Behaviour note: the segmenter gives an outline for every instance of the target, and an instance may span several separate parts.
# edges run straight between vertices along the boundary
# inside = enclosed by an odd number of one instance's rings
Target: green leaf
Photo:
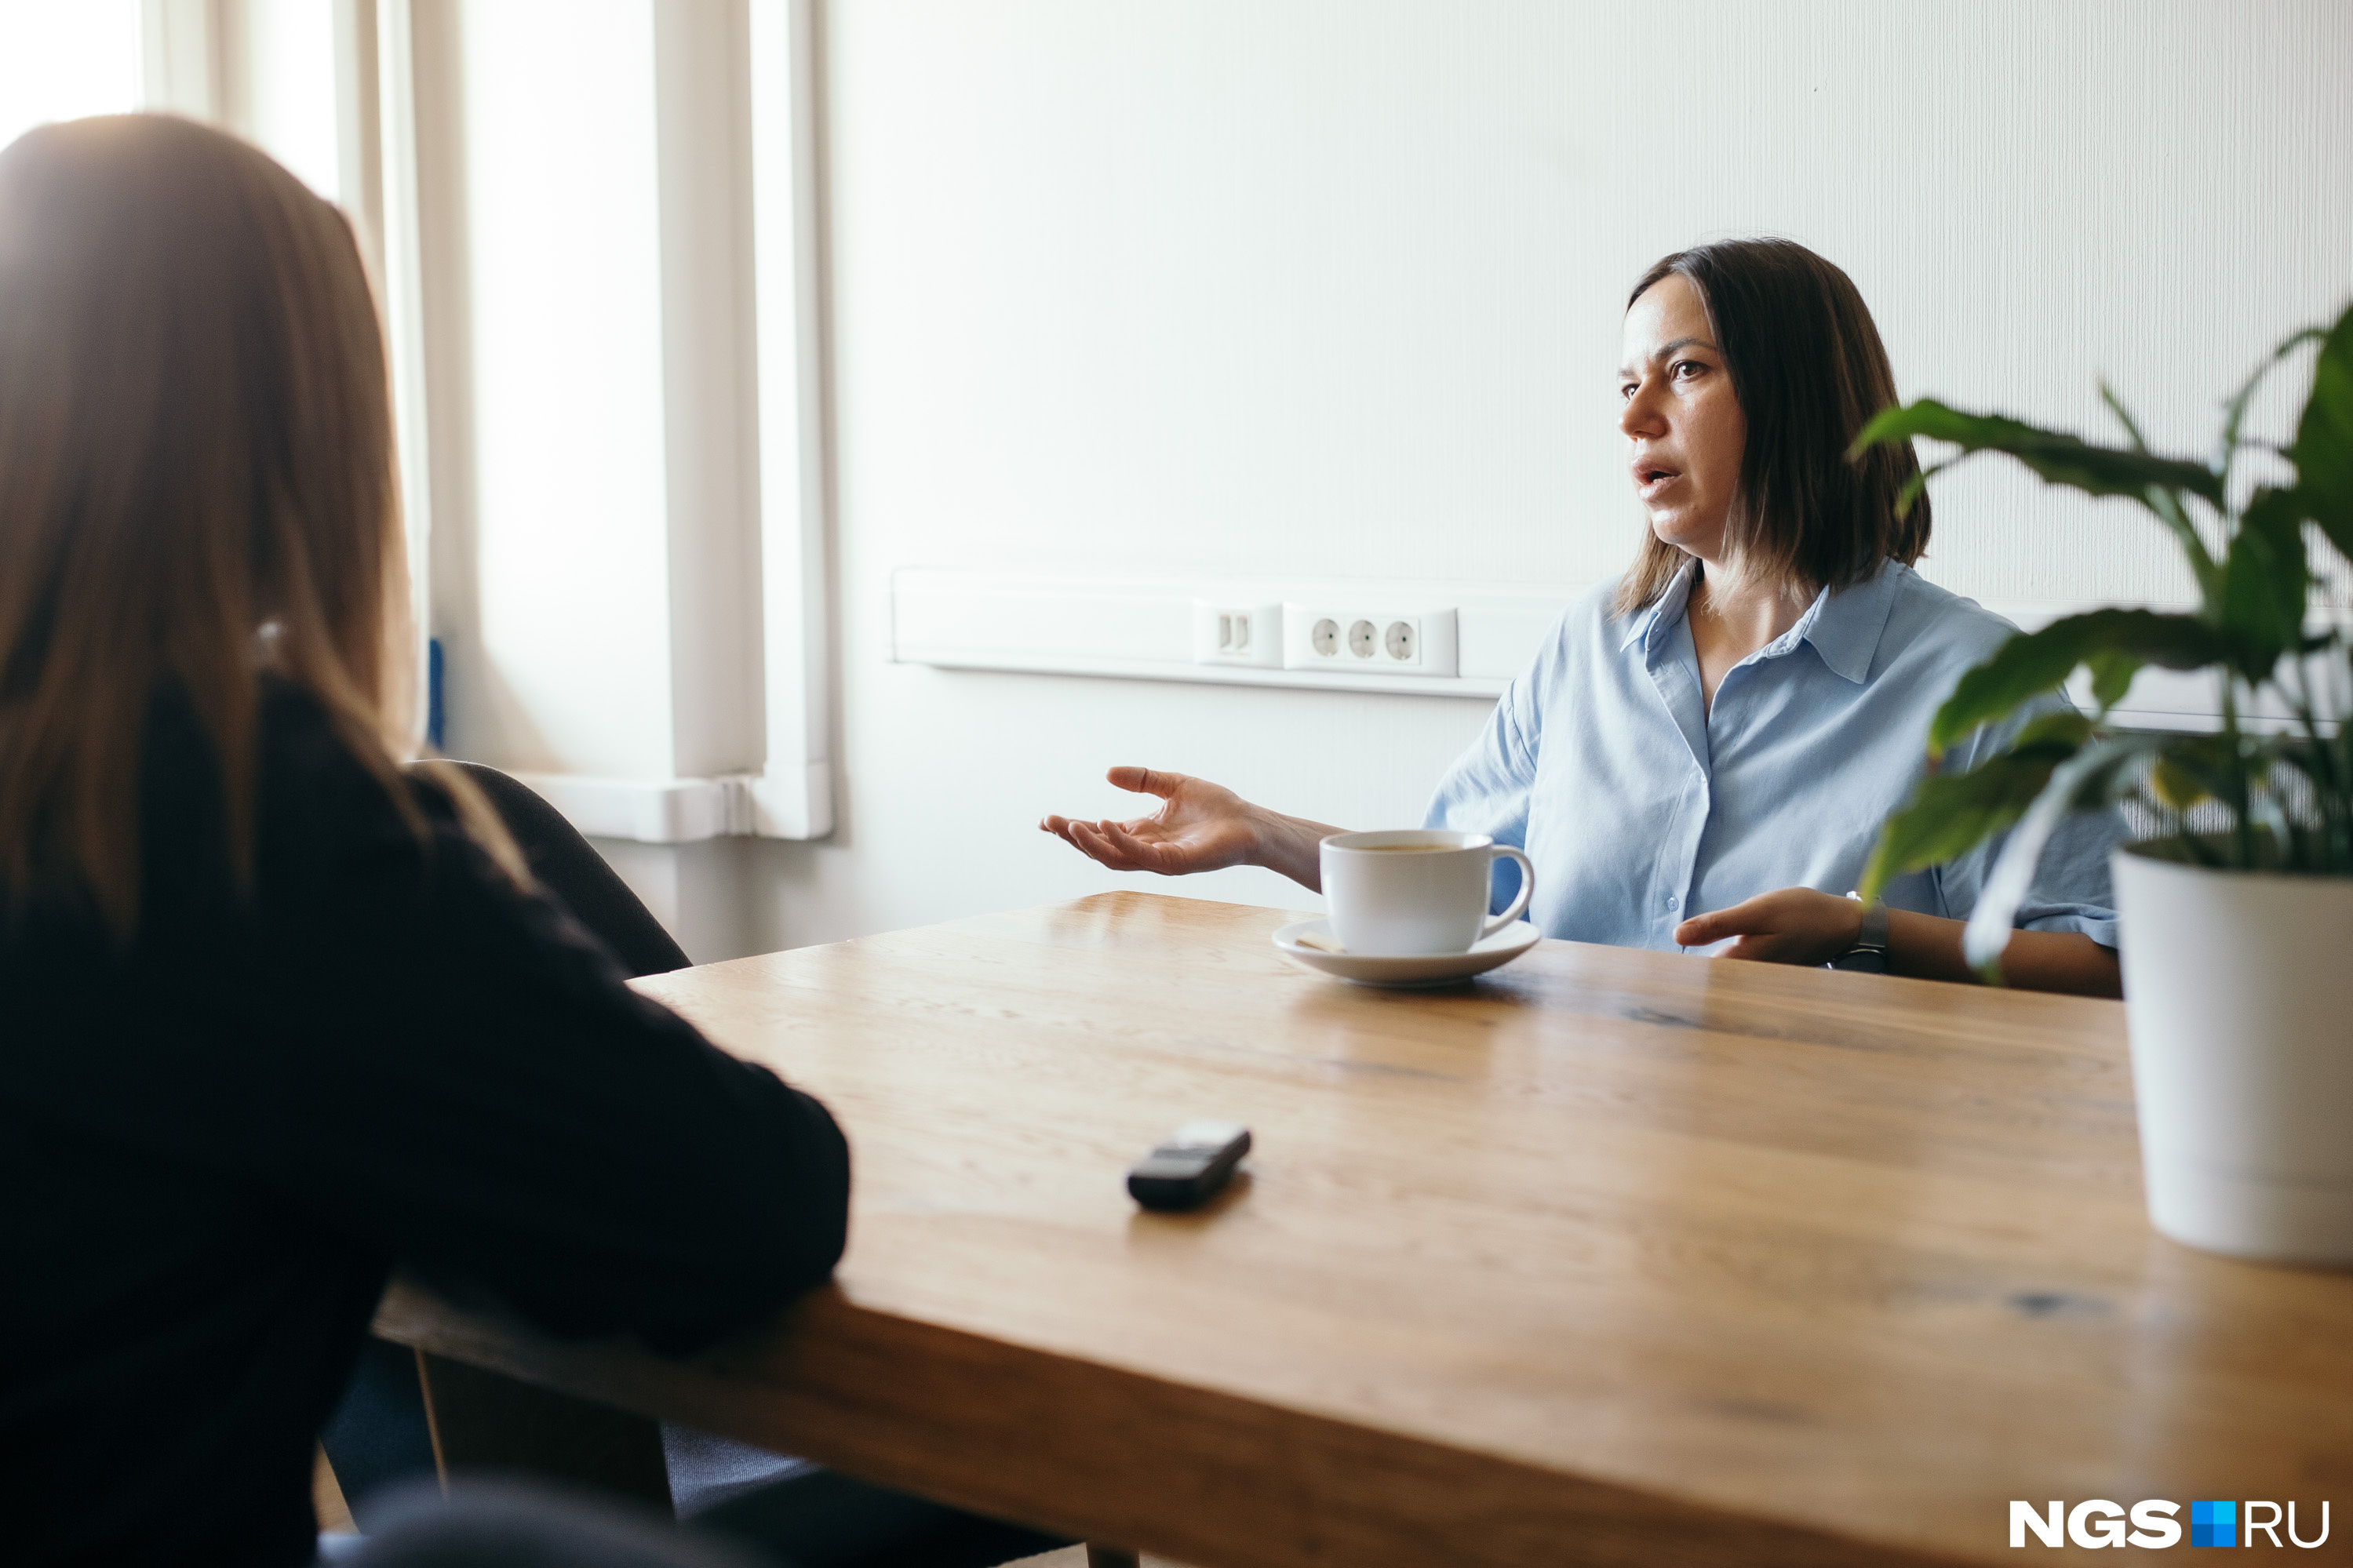
[[[2252,374],[2239,390],[2225,405],[2225,419],[2213,468],[2226,477],[2242,444],[2240,435],[2246,409],[2255,392],[2274,370],[2293,353],[2306,343],[2324,340],[2326,334],[2322,329],[2315,327],[2301,330],[2279,344]]]
[[[2298,470],[2297,490],[2308,513],[2339,552],[2353,557],[2353,308],[2348,308],[2327,333],[2316,363],[2314,381],[2290,454]]]
[[[2205,799],[2211,798],[2211,793],[2198,777],[2170,756],[2161,756],[2153,768],[2149,782],[2151,792],[2163,805],[2176,812],[2186,812]]]
[[[2180,810],[2177,799],[2232,798],[2243,784],[2246,771],[2223,737],[2217,735],[2182,735],[2172,738],[2162,749],[2157,772],[2151,781],[2161,801]]]
[[[1870,447],[1921,437],[1950,442],[1970,453],[1990,450],[2011,455],[2050,483],[2067,485],[2096,496],[2125,496],[2142,500],[2150,484],[2199,495],[2219,508],[2224,503],[2220,478],[2200,463],[2156,457],[2145,452],[2094,445],[2070,434],[2050,431],[2003,416],[1967,414],[1928,398],[1907,405],[1883,411],[1865,426],[1849,451],[1852,457]]]
[[[1913,505],[1925,490],[1930,479],[1960,459],[1955,458],[1917,469],[1906,481],[1899,492],[1894,507],[1895,516],[1899,521],[1907,516]]]
[[[2146,455],[2149,449],[2137,421],[2103,378],[2099,384],[2098,388],[2102,400],[2126,430],[2132,452]]]
[[[2221,592],[2221,568],[2215,562],[2182,503],[2179,493],[2152,484],[2142,496],[2143,502],[2174,535],[2188,562],[2200,588],[2202,603],[2211,611]]]
[[[2203,594],[2211,598],[2218,572],[2212,558],[2177,498],[2181,491],[2200,496],[2220,511],[2225,508],[2223,479],[2214,470],[2196,462],[2156,457],[2145,451],[2095,446],[2070,434],[2046,430],[2006,416],[1967,414],[1929,398],[1883,411],[1865,426],[1850,447],[1850,458],[1873,445],[1887,445],[1922,436],[1959,445],[1966,455],[1990,450],[2010,454],[2050,483],[2066,485],[2093,495],[2129,497],[2144,505],[2174,534]],[[2137,444],[2139,435],[2118,402],[2109,400]]]
[[[2011,739],[2006,749],[2010,754],[2026,757],[2044,757],[2055,763],[2073,754],[2095,732],[2094,721],[2072,708],[2058,708],[2030,719]]]
[[[2244,512],[2225,560],[2216,617],[2235,644],[2233,664],[2250,681],[2268,679],[2283,656],[2302,645],[2310,580],[2303,533],[2306,509],[2296,493],[2267,489],[2258,492]]]
[[[2139,610],[2106,609],[2058,620],[2037,633],[2013,636],[1990,658],[1967,672],[1935,718],[1928,741],[1932,752],[1941,752],[1981,725],[2007,716],[2026,701],[2061,687],[2076,667],[2099,657],[2107,661],[2094,675],[2113,685],[2118,658],[2179,669],[2199,668],[2221,659],[2229,646],[2216,629],[2195,616]]]
[[[2043,788],[2017,818],[2017,825],[1984,879],[1963,933],[1963,958],[1990,983],[2000,983],[1999,960],[2014,932],[2015,915],[2029,892],[2043,849],[2061,819],[2070,813],[2103,807],[2116,798],[2126,769],[2150,752],[2164,750],[2171,738],[2148,735],[2125,735],[2095,742],[2052,769]]]
[[[1890,879],[1950,861],[2016,821],[2042,792],[2064,754],[2053,755],[2046,746],[2033,755],[1998,754],[1967,773],[1932,775],[1925,779],[1912,799],[1887,820],[1858,890],[1866,900],[1877,897]]]
[[[2143,660],[2128,653],[2112,650],[2102,650],[2089,655],[2084,661],[2091,672],[2093,695],[2103,715],[2127,693],[2134,679],[2144,665]]]

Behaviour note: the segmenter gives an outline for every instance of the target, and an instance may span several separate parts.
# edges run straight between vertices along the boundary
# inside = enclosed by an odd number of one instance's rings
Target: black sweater
[[[143,905],[137,939],[123,948],[90,920],[41,909],[0,929],[0,1535],[11,1562],[305,1563],[315,1551],[309,1489],[314,1434],[341,1393],[394,1260],[482,1285],[556,1332],[636,1331],[660,1347],[684,1348],[754,1319],[828,1274],[844,1244],[849,1164],[845,1142],[821,1105],[706,1044],[685,1022],[628,989],[613,962],[552,902],[505,883],[431,788],[413,790],[432,830],[422,845],[306,696],[277,685],[264,698],[255,881],[241,896],[227,869],[216,769],[185,703],[159,702],[142,764]]]

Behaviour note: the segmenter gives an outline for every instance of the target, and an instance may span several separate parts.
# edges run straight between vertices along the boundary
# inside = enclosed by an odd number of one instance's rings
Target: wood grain
[[[551,1385],[805,1454],[953,1502],[1217,1568],[1307,1563],[1889,1563],[2006,1559],[2009,1500],[2346,1496],[2353,1465],[2353,1278],[2231,1264],[2162,1242],[2144,1223],[2119,1005],[1553,942],[1470,986],[1438,994],[1360,991],[1289,969],[1267,944],[1279,912],[1124,893],[679,973],[639,984],[729,1047],[821,1095],[849,1128],[857,1163],[851,1248],[834,1289],[691,1365],[615,1345],[568,1345],[396,1290],[378,1331]],[[1160,1134],[1196,1115],[1245,1120],[1256,1134],[1248,1179],[1201,1215],[1145,1215],[1121,1191],[1121,1172]]]

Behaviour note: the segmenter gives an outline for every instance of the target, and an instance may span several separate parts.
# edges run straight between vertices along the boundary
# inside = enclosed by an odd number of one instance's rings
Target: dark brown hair
[[[135,928],[139,900],[138,772],[151,700],[176,683],[208,736],[222,769],[229,853],[239,878],[250,875],[259,681],[267,671],[306,689],[417,830],[425,826],[396,763],[411,752],[415,665],[382,334],[363,264],[343,216],[255,147],[185,120],[134,114],[37,128],[0,153],[0,889],[10,906],[47,891],[92,906],[120,936]],[[471,786],[444,780],[464,819],[502,864],[520,868],[510,841]]]
[[[1910,445],[1876,447],[1850,462],[1846,449],[1866,421],[1896,400],[1892,369],[1870,310],[1843,270],[1793,240],[1756,238],[1711,243],[1668,255],[1650,268],[1629,294],[1628,307],[1669,274],[1682,275],[1699,294],[1747,426],[1741,473],[1727,523],[1726,549],[1745,572],[1791,581],[1810,592],[1841,589],[1871,577],[1887,559],[1911,565],[1927,547],[1932,515],[1925,494],[1899,519],[1897,497],[1919,467]],[[1613,612],[1625,616],[1653,602],[1689,557],[1650,533],[1619,586]]]

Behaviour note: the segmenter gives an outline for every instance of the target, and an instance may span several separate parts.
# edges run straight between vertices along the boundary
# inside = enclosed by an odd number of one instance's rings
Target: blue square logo
[[[2190,1545],[2194,1547],[2234,1547],[2238,1545],[2235,1500],[2198,1500],[2191,1503]]]

